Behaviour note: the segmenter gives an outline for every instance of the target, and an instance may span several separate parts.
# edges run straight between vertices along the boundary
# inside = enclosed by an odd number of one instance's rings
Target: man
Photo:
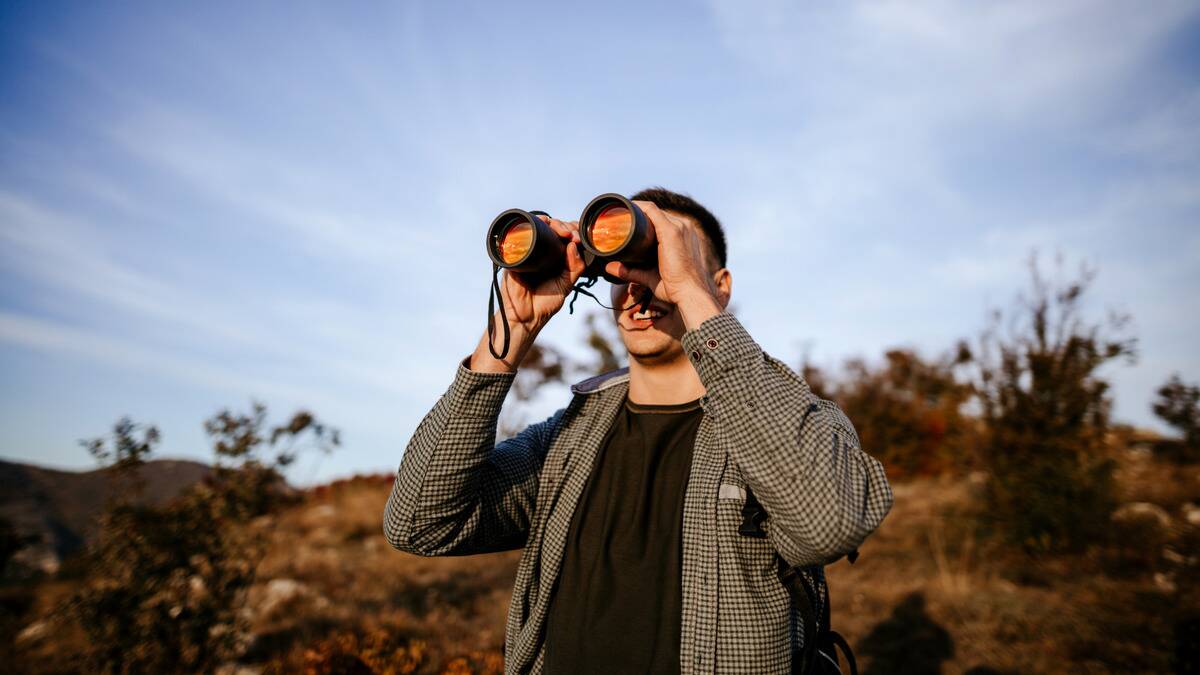
[[[564,273],[533,287],[506,273],[501,289],[513,345],[503,362],[491,356],[486,330],[473,354],[460,363],[453,383],[419,425],[402,460],[385,512],[385,533],[394,548],[422,555],[455,555],[523,548],[508,616],[505,648],[508,673],[788,673],[803,631],[778,572],[777,555],[792,565],[822,565],[851,552],[878,526],[892,505],[892,494],[881,465],[860,449],[851,423],[833,403],[817,398],[798,374],[761,350],[738,320],[725,311],[733,291],[723,231],[714,215],[689,197],[655,187],[632,197],[654,227],[658,243],[658,269],[640,271],[612,261],[605,271],[627,282],[612,286],[614,313],[630,366],[574,384],[571,404],[497,445],[494,440],[498,414],[521,360],[584,270],[576,224],[549,219],[550,227],[567,242]],[[766,514],[759,537],[739,534],[747,501],[756,499]],[[654,295],[646,313],[639,312],[638,299],[647,287]]]

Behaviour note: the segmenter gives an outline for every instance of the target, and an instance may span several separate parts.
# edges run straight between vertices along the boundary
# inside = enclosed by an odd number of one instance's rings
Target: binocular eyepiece
[[[653,267],[657,261],[657,244],[654,231],[644,213],[630,200],[613,192],[595,197],[583,210],[579,223],[585,269],[583,276],[593,278],[602,276],[615,283],[624,282],[604,272],[605,265],[611,261],[618,261],[630,267]],[[510,209],[500,214],[489,227],[486,241],[488,254],[495,265],[535,280],[559,275],[565,267],[565,243],[539,215],[548,216],[545,212]]]

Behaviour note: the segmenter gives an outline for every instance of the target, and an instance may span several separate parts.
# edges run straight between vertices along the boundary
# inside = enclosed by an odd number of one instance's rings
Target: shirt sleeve
[[[545,421],[530,425],[512,438],[495,443],[496,429],[502,406],[516,373],[486,373],[469,370],[466,359],[460,362],[452,384],[415,429],[402,458],[384,512],[384,533],[394,548],[421,555],[460,555],[521,548],[526,541],[536,502],[538,481],[545,455],[564,411],[560,410]]]
[[[781,555],[792,565],[827,564],[856,548],[881,523],[893,504],[893,495],[881,463],[862,450],[852,423],[837,405],[814,394],[803,378],[782,362],[764,353],[733,314],[723,312],[684,334],[682,344],[706,389],[707,409],[714,415],[731,455],[769,516],[766,526],[768,535]]]

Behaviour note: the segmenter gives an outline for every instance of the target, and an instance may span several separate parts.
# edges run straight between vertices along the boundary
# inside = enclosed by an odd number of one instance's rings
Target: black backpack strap
[[[792,672],[798,674],[814,673],[813,667],[818,648],[817,600],[806,579],[797,567],[787,565],[782,557],[778,557],[779,577],[791,597],[792,605],[799,610],[802,623],[803,646],[800,652],[794,654]]]
[[[793,675],[815,675],[822,672],[842,672],[838,655],[839,648],[845,656],[851,675],[858,675],[856,660],[848,643],[840,634],[831,630],[831,601],[822,566],[814,565],[803,568],[790,565],[776,553],[779,579],[789,593],[792,606],[800,612],[803,641],[801,650],[793,655]],[[762,539],[768,535],[761,527],[768,515],[747,485],[747,496],[742,511],[742,521],[739,526],[739,535]],[[855,548],[847,557],[852,565],[857,558],[858,552]]]
[[[822,568],[814,568],[814,579],[819,573],[820,586],[824,591],[821,609],[821,621],[819,626],[818,643],[816,647],[818,653],[815,658],[826,658],[837,671],[841,672],[840,660],[837,651],[841,651],[845,657],[851,675],[858,675],[856,660],[848,641],[839,633],[831,629],[831,599],[828,585]],[[857,549],[854,554],[857,558]]]
[[[829,595],[828,583],[825,577],[823,569],[819,570],[821,586],[825,596],[821,598],[821,616],[820,625],[823,632],[831,632],[831,599]]]
[[[830,630],[828,633],[828,638],[831,645],[842,651],[846,658],[850,671],[850,675],[858,675],[856,661],[852,651],[848,643],[845,638],[835,631]],[[838,658],[835,651],[832,658]]]

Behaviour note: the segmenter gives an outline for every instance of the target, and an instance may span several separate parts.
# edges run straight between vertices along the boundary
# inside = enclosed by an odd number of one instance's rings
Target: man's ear
[[[713,279],[717,288],[717,298],[723,309],[728,306],[731,297],[732,287],[732,276],[730,271],[726,268],[722,268],[713,274]]]

